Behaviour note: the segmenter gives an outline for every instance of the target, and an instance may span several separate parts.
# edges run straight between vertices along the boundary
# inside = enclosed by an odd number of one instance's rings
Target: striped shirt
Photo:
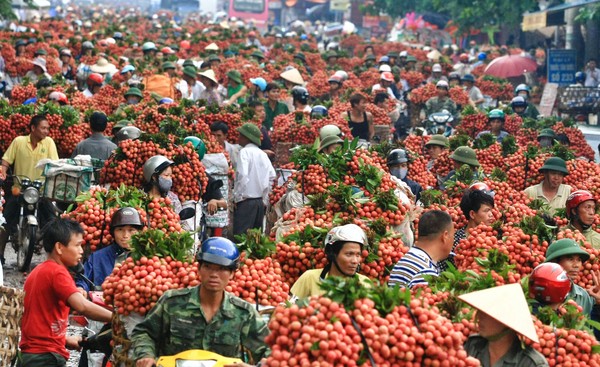
[[[454,259],[456,253],[456,249],[459,244],[461,240],[466,238],[466,226],[455,231],[452,251],[446,259],[438,263],[440,273],[447,270],[449,267],[448,263],[450,263],[456,267]]]
[[[390,275],[388,286],[392,287],[397,285],[411,288],[419,284],[428,284],[422,276],[429,275],[438,276],[439,272],[437,264],[432,259],[425,251],[415,246],[413,246],[401,259],[394,267]]]

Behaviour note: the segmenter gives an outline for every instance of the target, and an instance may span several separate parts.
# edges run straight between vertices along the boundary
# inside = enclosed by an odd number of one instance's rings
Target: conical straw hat
[[[304,85],[304,81],[300,73],[296,68],[293,68],[283,72],[280,74],[281,78],[282,78],[292,83],[299,85]]]
[[[540,343],[537,334],[527,302],[520,284],[510,284],[473,292],[459,296],[460,299],[475,308],[483,312],[509,328],[535,342]]]

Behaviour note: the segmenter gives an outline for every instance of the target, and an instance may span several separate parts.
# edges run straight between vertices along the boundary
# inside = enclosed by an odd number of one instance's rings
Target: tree
[[[418,12],[427,11],[435,11],[449,16],[461,32],[468,32],[472,30],[481,30],[487,33],[490,33],[496,30],[501,26],[518,27],[522,19],[522,14],[526,11],[536,10],[537,0],[522,0],[518,1],[496,0],[403,0],[373,0],[373,8],[394,17],[402,17],[407,12],[414,11]]]
[[[10,0],[0,0],[0,18],[7,19],[16,19],[16,16],[12,8],[12,1]]]

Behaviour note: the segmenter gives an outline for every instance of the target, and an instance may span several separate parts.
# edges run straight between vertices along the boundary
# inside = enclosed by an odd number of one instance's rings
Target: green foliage
[[[516,153],[518,150],[518,145],[517,145],[515,137],[511,135],[509,135],[503,139],[501,143],[502,151],[502,155],[506,157],[507,156]]]
[[[547,225],[543,218],[538,215],[533,216],[529,216],[525,217],[519,222],[517,226],[522,229],[524,233],[532,236],[535,235],[538,237],[540,242],[545,241],[551,243],[554,237],[554,231],[556,227]]]
[[[362,187],[365,187],[370,193],[374,193],[378,188],[381,184],[384,172],[379,168],[375,166],[368,165],[361,163],[359,166],[359,173],[355,177],[356,183]]]
[[[421,195],[420,200],[424,207],[427,208],[434,204],[438,204],[441,205],[445,203],[445,198],[444,200],[443,192],[439,190],[429,189],[430,190],[425,190],[421,192]]]
[[[494,168],[491,173],[490,178],[494,181],[502,182],[506,182],[507,178],[507,175],[505,171],[498,167],[494,167]]]
[[[559,143],[555,143],[552,147],[548,148],[548,149],[552,155],[553,156],[561,158],[566,161],[575,159],[576,158],[575,153],[567,146]]]
[[[399,202],[397,197],[395,194],[393,189],[389,189],[388,191],[377,191],[373,196],[373,200],[383,211],[389,210],[394,211],[398,210],[399,206]]]
[[[464,134],[459,134],[461,135],[456,135],[451,137],[449,140],[450,151],[455,151],[458,147],[463,146],[468,146],[469,144],[470,138],[469,136]]]
[[[485,149],[496,143],[496,138],[493,134],[489,133],[485,133],[487,134],[482,134],[479,138],[475,139],[473,143],[473,148],[476,149]]]
[[[163,258],[169,256],[175,260],[184,261],[191,261],[194,240],[191,233],[186,231],[182,232],[173,232],[166,234],[162,231],[158,229],[149,229],[139,232],[131,238],[131,255],[133,259],[137,261],[142,257],[146,257],[150,258],[156,256]]]
[[[235,237],[235,238],[238,243],[239,250],[246,252],[247,257],[253,259],[264,259],[274,254],[276,250],[276,246],[274,242],[269,239],[269,237],[264,235],[261,229],[249,229],[246,233]]]

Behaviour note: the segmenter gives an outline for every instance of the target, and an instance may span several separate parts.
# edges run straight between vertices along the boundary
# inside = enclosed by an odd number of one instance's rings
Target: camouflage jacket
[[[425,118],[434,113],[440,112],[445,109],[453,115],[455,119],[458,117],[457,107],[454,101],[448,97],[441,101],[438,96],[430,98],[425,105]]]
[[[201,349],[217,353],[227,357],[243,359],[242,345],[252,354],[254,361],[258,361],[262,358],[267,356],[271,353],[264,340],[269,331],[265,322],[251,304],[226,292],[221,308],[213,317],[210,322],[206,321],[200,305],[200,288],[196,287],[167,291],[158,301],[142,322],[135,327],[131,337],[134,361],[146,357],[154,358],[173,355],[191,349]]]

